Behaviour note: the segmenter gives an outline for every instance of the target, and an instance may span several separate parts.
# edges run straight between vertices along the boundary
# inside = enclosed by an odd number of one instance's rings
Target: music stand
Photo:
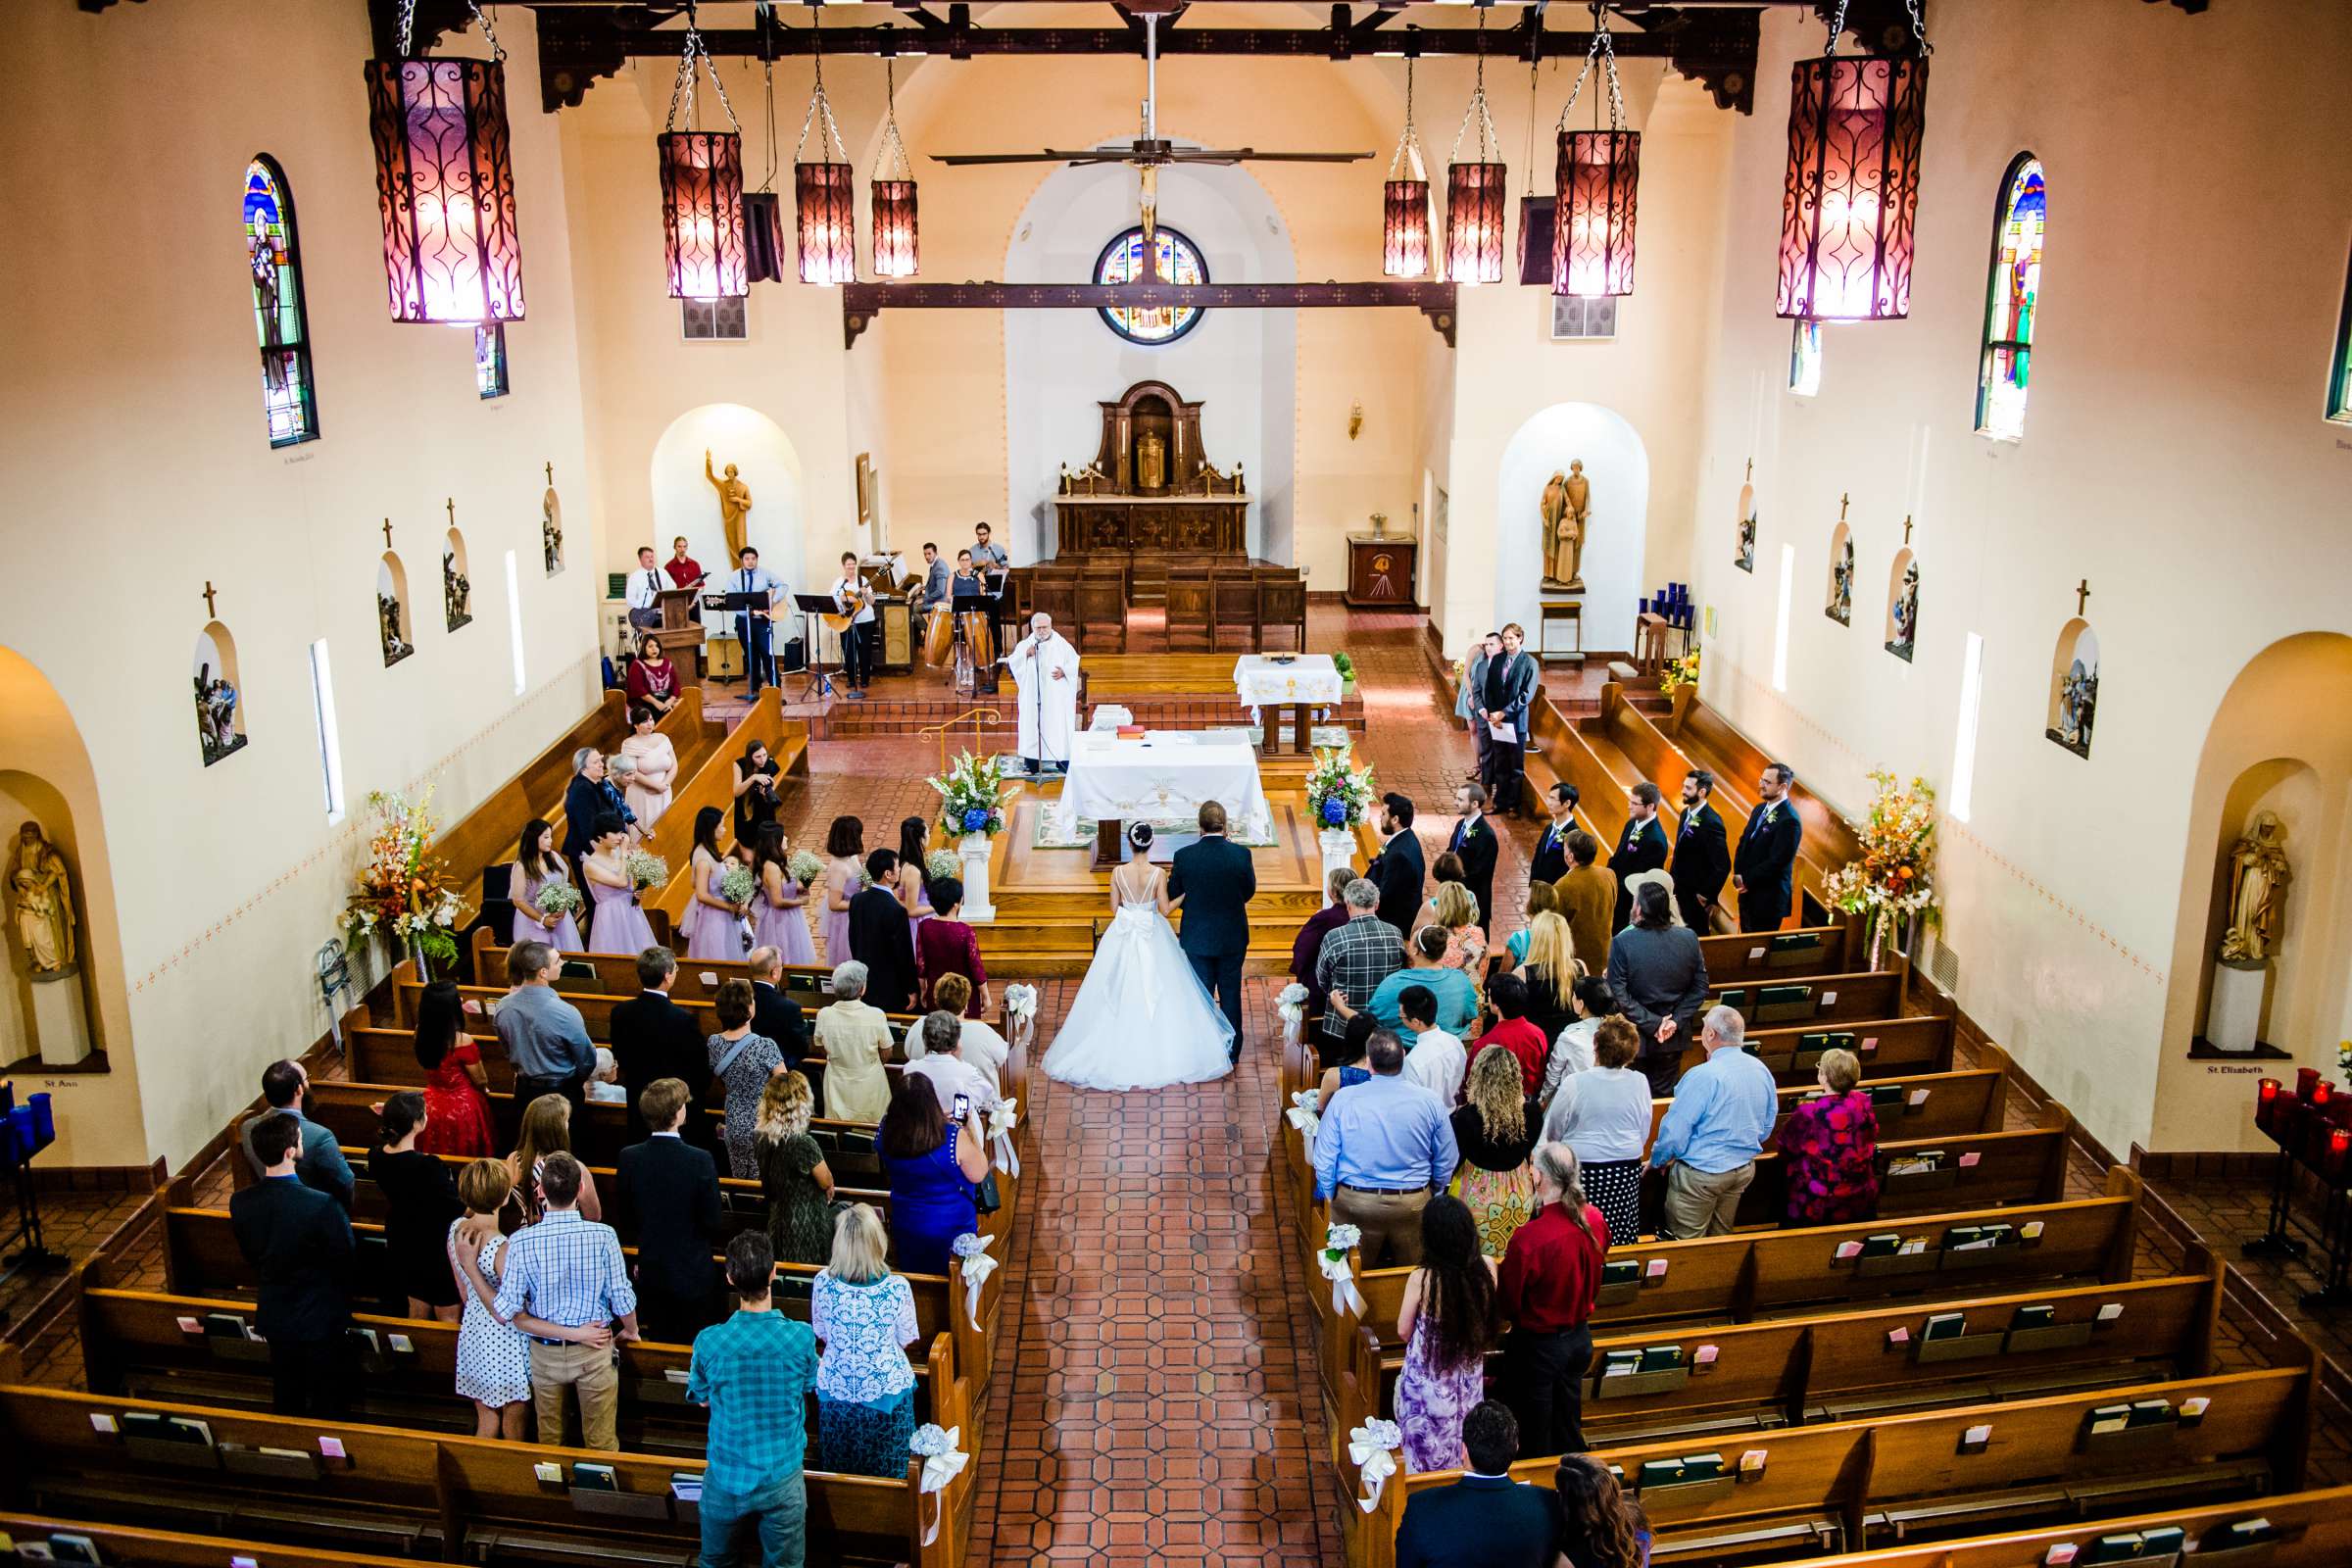
[[[807,619],[807,643],[808,659],[806,670],[807,676],[799,700],[807,700],[812,696],[821,700],[834,694],[832,682],[825,672],[821,655],[821,617],[842,612],[830,594],[793,594],[793,604]]]
[[[773,654],[772,611],[770,594],[765,591],[729,591],[704,594],[701,602],[705,609],[747,618],[756,611],[770,611],[771,631],[770,642],[771,659]],[[752,667],[752,649],[748,635],[743,641],[741,651],[748,691]],[[729,682],[733,677],[709,677],[714,683]]]

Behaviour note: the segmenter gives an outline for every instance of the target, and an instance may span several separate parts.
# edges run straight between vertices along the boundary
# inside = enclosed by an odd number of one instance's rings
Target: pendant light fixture
[[[1895,320],[1907,317],[1916,241],[1915,226],[1931,44],[1927,41],[1917,0],[1906,0],[1919,52],[1897,56],[1838,56],[1847,3],[1839,0],[1825,56],[1794,63],[1777,303],[1781,318],[1827,321]]]
[[[918,234],[916,187],[895,115],[895,58],[886,57],[886,121],[874,174],[870,183],[873,272],[880,277],[909,277],[918,273]]]
[[[1641,133],[1625,128],[1622,95],[1604,5],[1593,4],[1593,35],[1586,61],[1559,118],[1555,171],[1555,213],[1551,281],[1554,294],[1584,297],[1624,296],[1633,293]],[[1602,69],[1609,110],[1609,128],[1599,129],[1599,89],[1595,88],[1592,130],[1570,130],[1567,122],[1596,62]]]
[[[524,300],[501,45],[474,0],[466,5],[491,46],[491,59],[413,57],[414,0],[401,0],[397,15],[397,59],[368,61],[366,68],[390,316],[395,321],[480,324],[523,319]]]
[[[668,294],[681,299],[740,298],[748,294],[740,126],[702,36],[690,2],[686,37],[663,132],[658,137]],[[695,129],[698,63],[708,75],[732,129],[722,131]],[[686,128],[679,128],[682,110]]]
[[[1484,86],[1484,39],[1486,9],[1481,7],[1477,17],[1477,57],[1474,90],[1449,157],[1446,222],[1447,272],[1460,285],[1499,282],[1502,277],[1502,248],[1507,207],[1507,167],[1498,159],[1499,145]],[[1461,162],[1463,141],[1476,124],[1476,162]]]
[[[780,220],[779,198],[773,187],[778,165],[774,80],[774,30],[777,25],[771,0],[755,0],[755,24],[760,40],[762,74],[764,136],[763,140],[764,166],[760,186],[745,192],[743,199],[746,268],[748,281],[783,282],[786,263]]]
[[[1406,49],[1406,98],[1404,125],[1384,184],[1383,268],[1385,275],[1409,278],[1426,275],[1430,263],[1430,188],[1414,117],[1414,75],[1418,50],[1417,37],[1408,37]]]
[[[814,78],[812,95],[796,147],[795,163],[800,276],[804,283],[830,285],[855,281],[856,270],[854,172],[834,120],[822,80],[821,9],[814,16],[816,37],[812,52]],[[818,131],[817,161],[804,161],[801,157],[812,128]]]

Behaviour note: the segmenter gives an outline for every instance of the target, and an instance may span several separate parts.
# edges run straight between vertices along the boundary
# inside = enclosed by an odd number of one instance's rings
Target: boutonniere
[[[1463,841],[1465,844],[1479,835],[1482,830],[1483,819],[1474,819],[1464,825],[1462,832]]]

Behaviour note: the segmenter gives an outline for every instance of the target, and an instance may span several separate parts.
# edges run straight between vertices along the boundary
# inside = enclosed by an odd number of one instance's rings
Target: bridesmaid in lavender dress
[[[1495,1261],[1482,1256],[1476,1219],[1461,1200],[1442,1195],[1431,1198],[1422,1215],[1423,1263],[1408,1278],[1398,1313],[1397,1332],[1408,1348],[1394,1397],[1408,1471],[1421,1472],[1457,1468],[1464,1462],[1461,1434],[1465,1414],[1485,1397],[1486,1355],[1497,1339]]]
[[[788,840],[781,825],[771,821],[760,828],[755,851],[755,872],[760,890],[755,895],[758,945],[777,948],[786,965],[814,965],[814,947],[806,912],[807,894],[791,876],[787,865]]]
[[[919,950],[919,928],[922,922],[938,913],[930,901],[927,862],[929,822],[921,816],[909,816],[902,820],[900,835],[900,897],[908,913],[910,937],[915,939]]]
[[[825,877],[825,897],[823,922],[824,962],[830,966],[851,960],[848,906],[862,884],[864,853],[861,818],[847,815],[835,817],[829,828],[825,848],[829,862]]]
[[[632,956],[655,945],[651,927],[639,905],[625,865],[627,834],[616,816],[608,815],[599,819],[600,831],[582,864],[594,907],[590,931],[591,952]]]
[[[689,908],[690,925],[687,957],[694,959],[741,959],[745,953],[740,924],[749,907],[730,904],[720,895],[720,877],[733,861],[718,851],[716,835],[727,814],[718,807],[704,807],[697,812],[695,842],[690,861],[690,882],[695,891]]]
[[[510,882],[514,908],[514,939],[545,942],[562,952],[584,952],[576,917],[568,911],[551,925],[539,915],[535,902],[540,892],[552,882],[568,881],[567,869],[555,851],[552,825],[545,820],[533,818],[523,829]]]

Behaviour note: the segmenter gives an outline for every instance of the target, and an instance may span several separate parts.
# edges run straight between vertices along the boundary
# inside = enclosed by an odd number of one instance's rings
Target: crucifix
[[[1845,522],[1848,508],[1850,503],[1850,493],[1841,495],[1840,502],[1840,522]]]
[[[544,464],[548,486],[552,488],[553,482],[553,470],[552,460]]]
[[[385,538],[386,550],[390,550],[392,546],[392,527],[387,516],[382,525]]]
[[[450,525],[454,529],[456,525],[454,497],[446,499],[446,505],[450,520]]]
[[[217,612],[215,609],[216,591],[211,583],[207,579],[202,596],[206,599],[208,618],[217,618]]]
[[[2085,576],[2080,583],[2078,589],[2078,618],[2083,614],[2087,598],[2090,592],[2087,586],[2087,580]]]
[[[1913,526],[1913,518],[1907,514],[1904,524],[1904,545],[1910,545]]]

